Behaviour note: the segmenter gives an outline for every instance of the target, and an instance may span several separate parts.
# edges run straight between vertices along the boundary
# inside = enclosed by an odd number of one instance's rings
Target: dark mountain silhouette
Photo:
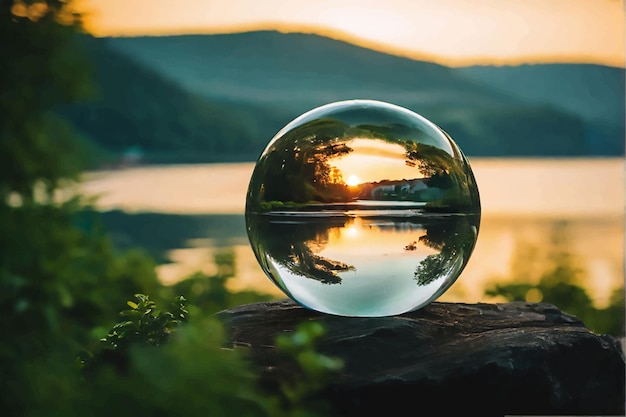
[[[86,52],[92,60],[96,91],[92,98],[84,102],[60,108],[59,113],[71,121],[78,130],[105,150],[120,155],[130,150],[146,155],[151,162],[199,162],[250,159],[259,155],[259,127],[257,123],[259,116],[271,121],[271,115],[264,113],[263,109],[240,105],[235,106],[219,100],[208,100],[187,90],[174,81],[161,75],[156,71],[109,47],[100,39],[90,37],[83,39]]]
[[[623,142],[618,139],[624,137],[625,97],[625,72],[623,68],[589,64],[536,64],[534,65],[504,66],[474,66],[456,69],[456,71],[488,86],[511,94],[530,104],[546,104],[563,109],[579,116],[586,122],[589,144],[597,146],[599,153],[623,153]]]
[[[295,105],[310,108],[335,100],[357,98],[374,98],[391,101],[403,105],[433,105],[453,101],[461,106],[469,100],[478,100],[483,104],[497,104],[506,99],[505,95],[488,89],[483,85],[458,75],[450,68],[432,63],[416,61],[355,46],[344,42],[309,34],[285,34],[268,31],[220,35],[194,35],[155,37],[109,38],[109,45],[124,52],[177,81],[186,88],[208,97],[218,97],[264,103],[271,102],[275,105],[291,108]]]
[[[585,88],[552,90],[547,96],[529,96],[531,88],[510,86],[517,81],[491,82],[501,76],[482,75],[479,68],[453,68],[378,52],[321,36],[260,31],[225,35],[198,35],[89,39],[89,46],[103,94],[94,102],[75,107],[65,113],[82,131],[106,148],[117,150],[138,145],[154,158],[163,161],[253,160],[281,127],[299,114],[319,105],[343,99],[364,98],[383,100],[410,108],[443,127],[469,156],[571,156],[623,154],[623,120],[618,117],[620,103],[613,92],[624,87],[612,77],[600,76],[610,88],[595,88],[595,99],[607,112],[594,105],[594,117],[586,109]],[[579,86],[594,78],[604,67],[597,66],[580,73]],[[560,66],[561,73],[570,74],[579,66]],[[518,77],[530,83],[543,74]],[[506,67],[488,67],[496,73]]]

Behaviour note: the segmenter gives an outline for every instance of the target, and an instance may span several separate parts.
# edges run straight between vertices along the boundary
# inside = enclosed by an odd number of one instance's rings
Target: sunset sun
[[[357,185],[361,183],[361,181],[359,177],[354,174],[351,174],[348,178],[346,182],[347,185],[352,187]]]

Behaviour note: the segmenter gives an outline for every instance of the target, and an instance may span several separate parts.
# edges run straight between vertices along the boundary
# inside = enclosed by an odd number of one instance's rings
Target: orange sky
[[[88,27],[95,35],[124,35],[202,33],[222,33],[246,30],[265,29],[314,32],[417,58],[426,58],[450,65],[460,65],[480,63],[559,62],[592,62],[624,67],[624,0],[295,0],[78,0],[80,7],[87,12]]]
[[[377,182],[383,180],[392,180],[422,178],[423,176],[417,168],[406,165],[406,149],[401,145],[387,143],[381,140],[362,139],[357,138],[345,143],[354,151],[346,155],[330,159],[329,163],[340,170],[344,180],[353,185],[365,182]]]

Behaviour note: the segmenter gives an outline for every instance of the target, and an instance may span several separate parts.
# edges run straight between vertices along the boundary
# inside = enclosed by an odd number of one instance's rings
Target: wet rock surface
[[[296,374],[295,364],[274,347],[275,336],[293,331],[301,321],[316,320],[327,329],[316,351],[344,360],[344,369],[330,381],[321,395],[343,416],[393,415],[443,415],[447,413],[477,413],[481,415],[564,415],[623,415],[625,406],[625,368],[624,355],[619,341],[612,336],[594,334],[578,319],[549,304],[516,302],[497,304],[468,304],[435,302],[417,311],[397,316],[377,318],[342,317],[321,314],[304,308],[289,300],[244,305],[217,313],[225,325],[231,344],[248,346],[252,360],[261,368],[261,383],[268,389],[275,389],[277,382]]]

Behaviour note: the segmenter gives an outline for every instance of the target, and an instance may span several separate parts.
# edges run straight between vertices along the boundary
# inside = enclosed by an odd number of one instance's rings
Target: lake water
[[[472,257],[459,279],[439,300],[458,302],[503,301],[484,296],[484,290],[495,283],[510,283],[516,280],[536,282],[552,259],[559,253],[569,255],[575,267],[581,270],[578,283],[588,291],[598,308],[606,305],[612,291],[624,287],[624,160],[619,158],[575,159],[503,159],[469,158],[481,195],[482,217],[479,235]],[[114,209],[132,213],[144,212],[204,216],[215,225],[188,239],[182,246],[169,248],[168,255],[171,262],[158,266],[158,273],[164,282],[172,282],[200,269],[210,274],[215,268],[212,256],[226,248],[235,254],[237,276],[230,284],[233,289],[249,288],[278,295],[282,295],[264,275],[256,261],[245,236],[243,217],[248,182],[254,166],[253,162],[196,165],[149,166],[86,173],[80,186],[83,193],[98,197],[96,206],[104,211]],[[223,227],[217,232],[215,220],[225,215],[233,221],[232,235]]]

